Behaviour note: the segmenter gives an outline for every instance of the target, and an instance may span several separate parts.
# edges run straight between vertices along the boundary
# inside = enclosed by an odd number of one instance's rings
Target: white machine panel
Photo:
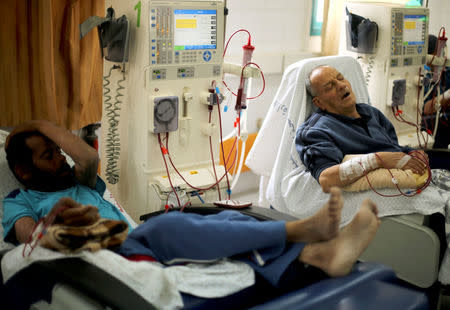
[[[150,7],[150,27],[149,54],[152,71],[151,80],[166,79],[170,80],[209,77],[215,77],[220,78],[222,61],[223,41],[223,28],[219,23],[223,23],[223,6],[220,13],[218,9],[207,4],[200,7],[198,3],[187,4],[180,2],[176,3],[158,2],[153,2]]]
[[[390,67],[409,66],[417,66],[424,65],[426,60],[428,29],[428,10],[419,8],[420,9],[391,8],[391,30],[390,55],[391,60]]]
[[[212,181],[210,173],[212,162],[209,142],[211,137],[215,165],[219,179],[224,174],[224,168],[219,166],[219,120],[216,104],[211,111],[207,103],[213,85],[219,85],[222,78],[223,48],[225,25],[225,9],[223,0],[171,1],[139,1],[119,0],[107,0],[105,6],[112,6],[118,16],[125,14],[130,21],[131,27],[129,64],[126,71],[127,83],[120,119],[121,148],[120,163],[120,181],[112,187],[112,192],[136,221],[140,215],[163,208],[167,200],[171,188],[167,178],[166,163],[174,180],[175,186],[189,197],[189,187],[180,183],[180,179],[170,163],[167,154],[165,164],[158,139],[159,133],[162,144],[166,145],[166,135],[169,135],[168,146],[170,157],[179,172],[183,175],[188,175],[199,188],[208,187]],[[202,197],[209,197],[217,199],[217,188],[211,189],[216,193],[204,193]],[[106,131],[108,124],[104,121],[101,128]],[[223,190],[226,183],[224,177],[220,185]],[[105,62],[105,72],[111,64]],[[190,174],[195,170],[199,174]],[[108,160],[102,157],[102,162]]]

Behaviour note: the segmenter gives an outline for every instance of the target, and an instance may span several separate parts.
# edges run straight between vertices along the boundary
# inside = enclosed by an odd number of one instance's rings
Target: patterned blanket
[[[123,221],[103,219],[100,219],[91,225],[83,226],[69,226],[61,224],[53,224],[48,227],[45,233],[39,241],[39,244],[44,247],[49,249],[56,250],[63,253],[76,253],[84,250],[88,250],[92,252],[102,249],[110,249],[119,246],[125,239],[128,233],[128,227],[127,223]]]

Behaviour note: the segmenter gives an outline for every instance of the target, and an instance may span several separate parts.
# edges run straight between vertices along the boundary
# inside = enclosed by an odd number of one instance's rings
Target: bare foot
[[[334,186],[330,191],[330,199],[316,214],[306,219],[286,223],[287,237],[287,241],[292,242],[311,242],[326,241],[335,238],[339,232],[339,226],[341,219],[341,215],[343,204],[343,200],[340,189]]]
[[[356,261],[369,244],[375,235],[380,223],[377,216],[378,212],[376,205],[370,200],[366,199],[362,204],[359,211],[351,223],[341,230],[337,238],[324,242],[313,243],[306,245],[299,257],[300,261],[314,266],[320,268],[332,277],[343,276],[348,274]]]

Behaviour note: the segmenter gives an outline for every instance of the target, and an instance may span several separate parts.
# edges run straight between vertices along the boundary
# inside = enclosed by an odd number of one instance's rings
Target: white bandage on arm
[[[401,169],[404,167],[411,158],[411,156],[406,154],[397,162],[396,167],[396,168]]]
[[[356,157],[354,157],[347,161],[339,165],[339,176],[341,181],[351,180],[363,176],[365,172],[368,172],[379,167],[376,156],[373,152],[369,154],[363,155]]]

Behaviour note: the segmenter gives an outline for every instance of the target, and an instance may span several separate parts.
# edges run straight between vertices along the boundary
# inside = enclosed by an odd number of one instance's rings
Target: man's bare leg
[[[341,230],[336,238],[327,241],[307,244],[299,256],[299,260],[304,263],[314,266],[322,270],[332,277],[347,275],[358,258],[366,248],[374,237],[380,222],[377,216],[378,211],[376,206],[371,200],[367,199],[362,204],[359,211],[351,223]]]
[[[340,189],[335,187],[330,190],[330,199],[317,213],[310,217],[305,219],[286,223],[287,239],[288,242],[311,242],[326,241],[336,237],[339,232],[339,226],[341,219],[341,215],[343,204],[343,200]]]

